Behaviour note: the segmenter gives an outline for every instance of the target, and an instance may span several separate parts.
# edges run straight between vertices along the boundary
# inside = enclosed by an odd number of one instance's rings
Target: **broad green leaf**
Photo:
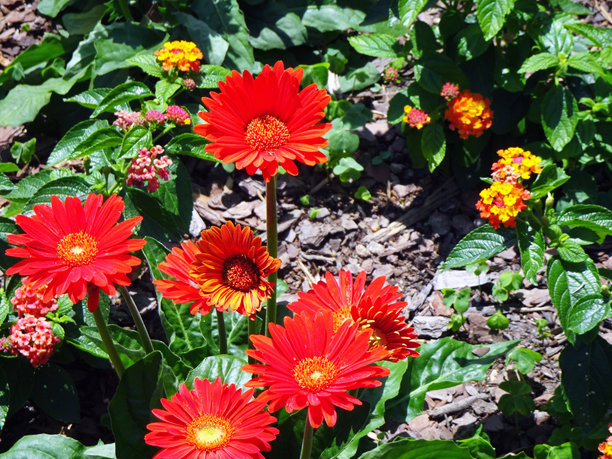
[[[45,184],[60,177],[69,177],[73,176],[73,172],[63,169],[57,170],[43,170],[35,174],[27,176],[17,183],[17,187],[8,194],[4,196],[7,200],[14,202],[19,202],[24,204]]]
[[[118,42],[117,38],[112,36],[107,39],[99,39],[94,42],[94,46],[96,50],[96,55],[94,61],[95,69],[97,75],[105,75],[113,71],[131,66],[129,59],[142,52],[144,47],[139,43],[133,47],[127,43]]]
[[[371,34],[367,35],[363,35],[356,35],[348,38],[350,44],[358,53],[374,57],[394,58],[399,57],[399,52],[402,50],[396,37],[385,34]]]
[[[529,374],[534,368],[536,362],[540,362],[542,359],[542,355],[532,350],[525,348],[520,348],[516,347],[507,356],[506,360],[516,362],[515,369],[525,375]]]
[[[205,151],[205,146],[210,142],[205,138],[197,134],[189,133],[184,133],[172,138],[165,147],[165,151],[168,153],[179,154],[183,154],[218,163],[222,161],[217,159],[213,155]]]
[[[332,134],[328,139],[329,143],[328,149],[332,155],[339,155],[343,156],[348,155],[356,151],[359,145],[359,137],[355,134],[344,129]]]
[[[412,27],[412,32],[410,35],[410,43],[412,46],[412,52],[416,58],[421,58],[424,52],[432,53],[436,53],[441,47],[440,43],[438,42],[434,33],[430,25],[419,20],[414,23]]]
[[[340,88],[343,93],[361,90],[375,84],[380,78],[380,73],[372,63],[369,62],[362,67],[349,70],[346,74],[339,76]]]
[[[426,4],[428,0],[398,0],[398,9],[401,21],[403,25],[407,27],[411,26],[416,19],[418,15]]]
[[[540,39],[546,51],[554,55],[559,56],[563,53],[567,57],[569,57],[574,47],[572,36],[560,21],[556,20],[552,20],[544,25],[541,31]]]
[[[578,121],[578,104],[571,92],[566,88],[559,86],[553,86],[546,94],[542,102],[542,123],[547,138],[553,148],[557,151],[561,151],[570,141],[573,138]]]
[[[114,396],[109,406],[109,411],[112,428],[116,443],[117,459],[150,459],[160,449],[147,445],[143,440],[144,436],[148,431],[145,426],[155,419],[150,411],[154,408],[162,408],[160,400],[164,395],[164,379],[168,378],[168,368],[162,365],[162,356],[159,351],[155,351],[126,369]]]
[[[18,440],[6,453],[0,454],[0,459],[83,459],[83,455],[86,449],[86,447],[76,440],[63,435],[54,435],[40,434],[34,435],[26,436]]]
[[[526,279],[533,284],[537,286],[537,274],[539,270],[543,268],[544,264],[545,243],[543,233],[541,229],[537,229],[530,225],[529,220],[523,221],[517,223],[518,245],[521,256],[521,263]]]
[[[403,116],[405,115],[404,108],[407,104],[412,106],[412,102],[408,96],[408,89],[404,88],[395,95],[391,100],[389,104],[388,117],[387,119],[390,124],[396,124],[402,122]],[[410,85],[412,86],[416,84]]]
[[[535,445],[534,450],[534,459],[579,459],[581,456],[577,445],[571,441],[557,446],[550,446],[545,444]]]
[[[119,153],[118,159],[122,159],[137,158],[139,149],[147,149],[152,147],[152,139],[151,132],[146,128],[135,124],[127,133],[123,139]]]
[[[543,168],[543,170],[537,176],[530,188],[531,192],[531,199],[540,199],[546,196],[550,192],[564,184],[570,178],[563,169],[558,167],[553,164],[549,164]]]
[[[246,360],[230,355],[207,356],[199,366],[190,371],[186,381],[187,385],[190,389],[194,387],[194,381],[197,377],[201,380],[207,379],[213,383],[217,378],[221,378],[222,383],[227,384],[234,384],[238,389],[247,390],[244,386],[251,378],[251,374],[242,371],[241,367],[247,364]]]
[[[459,67],[446,55],[434,52],[425,52],[421,58],[415,63],[415,74],[416,80],[423,89],[434,94],[439,95],[441,89],[444,84],[449,81],[454,82],[461,87],[466,87],[468,84],[465,76]]]
[[[12,156],[16,163],[22,162],[26,164],[30,162],[32,157],[35,153],[36,149],[36,138],[33,138],[24,143],[16,141],[14,143],[10,150]]]
[[[182,224],[179,217],[166,208],[163,202],[159,199],[160,196],[157,191],[155,196],[145,190],[134,187],[128,187],[126,195],[124,199],[126,206],[124,213],[125,219],[140,216],[144,218],[137,230],[139,237],[150,236],[162,240],[172,241],[177,242],[181,241],[183,230],[181,230]]]
[[[449,269],[463,266],[485,260],[512,246],[517,242],[515,231],[509,229],[503,228],[496,230],[491,226],[487,224],[480,227],[474,230],[463,238],[453,249],[444,263],[444,269]]]
[[[6,319],[9,313],[13,311],[13,307],[11,303],[7,297],[6,291],[1,293],[0,300],[0,325],[2,325]],[[4,387],[1,383],[0,387]],[[0,428],[1,431],[1,425]],[[0,398],[1,400],[1,395]]]
[[[553,0],[551,4],[560,6],[563,12],[571,14],[582,15],[590,15],[595,14],[595,12],[584,6],[572,0]]]
[[[19,54],[4,70],[0,77],[0,84],[10,79],[13,68],[20,67],[26,71],[31,68],[43,63],[52,61],[57,58],[64,56],[66,52],[66,45],[65,41],[61,36],[54,34],[46,33],[42,43],[29,46],[26,50]]]
[[[342,7],[335,4],[324,4],[320,5],[314,4],[310,4],[301,14],[297,11],[295,11],[297,15],[302,17],[303,24],[307,27],[311,27],[316,29],[320,32],[339,31],[343,31],[349,28],[355,29],[359,29],[359,25],[365,18],[365,13],[357,9],[353,9],[349,7]]]
[[[503,315],[503,314],[499,309],[495,314],[490,317],[486,322],[487,326],[493,330],[504,330],[508,328],[509,324],[509,319]]]
[[[612,29],[596,27],[592,25],[577,22],[573,23],[568,23],[563,25],[570,30],[581,35],[590,40],[592,44],[601,48],[604,48],[612,44]]]
[[[95,133],[103,129],[109,129],[107,120],[85,120],[72,127],[57,144],[51,153],[47,162],[47,166],[52,166],[64,161],[79,157],[82,150],[80,146],[85,140],[89,138]]]
[[[94,88],[96,89],[89,90],[72,97],[64,99],[65,102],[74,102],[78,103],[86,108],[95,109],[104,98],[112,90],[109,88]],[[121,110],[130,111],[130,106],[126,103],[115,106],[113,110],[119,111]]]
[[[502,28],[505,22],[505,16],[512,11],[514,4],[514,0],[482,0],[478,2],[477,9],[477,15],[479,23],[484,35],[485,40],[491,40]]]
[[[560,225],[583,227],[605,235],[612,235],[612,211],[604,207],[593,205],[576,205],[567,208],[562,211],[557,218],[557,224]]]
[[[193,194],[190,177],[189,173],[179,158],[175,158],[169,169],[175,179],[162,182],[157,194],[164,208],[173,214],[176,226],[183,232],[188,233],[190,224],[193,217]]]
[[[19,171],[19,167],[16,165],[17,164],[4,162],[5,163],[0,163],[0,172],[4,173],[9,172],[15,172]]]
[[[511,416],[516,413],[519,413],[524,416],[527,416],[535,410],[535,403],[529,394],[531,393],[531,389],[529,385],[522,381],[505,381],[500,384],[499,388],[511,393],[502,395],[498,403],[499,410],[506,416]]]
[[[77,176],[60,178],[47,183],[40,188],[25,205],[22,212],[25,215],[31,215],[33,212],[33,206],[41,204],[50,204],[52,196],[57,196],[64,202],[66,197],[78,197],[83,203],[91,191],[82,177]]]
[[[468,449],[460,447],[451,440],[435,440],[411,439],[402,439],[387,443],[382,443],[376,448],[360,456],[360,459],[402,459],[407,458],[430,459],[439,459],[443,457],[445,459],[473,459]]]
[[[21,409],[30,396],[33,386],[34,370],[30,362],[25,359],[2,359],[1,366],[9,385],[10,403],[8,417],[12,416],[20,409]]]
[[[16,188],[16,187],[12,182],[4,173],[0,172],[0,191],[10,191]]]
[[[591,73],[599,76],[608,83],[612,85],[612,75],[604,69],[593,54],[588,52],[582,52],[580,53],[576,53],[569,57],[567,62],[568,66],[577,70],[587,73]]]
[[[459,54],[465,57],[467,61],[475,58],[483,54],[488,48],[491,43],[485,40],[481,29],[477,24],[471,24],[457,34],[455,40]]]
[[[84,454],[84,459],[116,459],[115,451],[116,447],[114,443],[109,444],[100,444],[87,448]]]
[[[601,297],[600,289],[601,284],[598,272],[592,260],[588,257],[583,263],[569,263],[562,260],[557,256],[553,256],[547,263],[547,282],[550,296],[553,304],[557,310],[560,322],[570,342],[575,342],[575,333],[585,333],[594,327],[609,314],[609,307],[601,302],[594,299]],[[589,297],[587,301],[581,303],[581,297]]]
[[[433,172],[441,163],[444,158],[446,151],[446,141],[444,131],[441,125],[437,123],[429,123],[424,128],[421,143],[421,149],[424,156],[428,162],[430,172]]]
[[[35,370],[34,383],[31,397],[36,404],[46,413],[53,418],[63,422],[73,423],[80,422],[80,406],[78,394],[72,378],[68,372],[59,366],[53,364],[42,365]]]
[[[225,81],[226,77],[231,74],[230,70],[220,66],[214,65],[202,65],[201,67],[200,80],[196,82],[198,88],[211,89],[219,88],[218,87],[220,81]]]
[[[260,49],[265,51],[273,49],[284,49],[305,44],[308,39],[308,32],[301,19],[298,15],[293,12],[289,12],[286,6],[280,2],[266,2],[262,5],[254,7],[242,7],[250,34],[249,41],[254,48]]]
[[[571,345],[566,346],[559,357],[559,366],[561,370],[561,379],[564,391],[575,419],[582,428],[586,435],[608,424],[609,416],[607,412],[612,404],[612,386],[610,382],[612,378],[612,346],[598,335],[593,341],[587,344],[583,343],[579,348]]]
[[[574,263],[579,263],[585,261],[587,257],[587,255],[583,248],[577,243],[569,239],[560,244],[557,248],[558,253],[562,260],[567,262]]]
[[[9,409],[11,396],[10,395],[10,389],[9,384],[4,371],[0,367],[0,432],[4,426],[8,413]],[[7,298],[3,298],[3,302],[8,302]]]
[[[448,338],[443,338],[434,342],[425,344],[419,349],[420,357],[410,359],[410,364],[403,378],[399,396],[387,403],[387,414],[393,418],[402,422],[407,422],[422,413],[424,400],[427,392],[450,387],[472,380],[483,380],[486,376],[488,368],[500,357],[516,346],[519,340],[488,345],[489,352],[480,358],[471,352],[475,349],[483,346],[475,346]]]
[[[227,40],[228,37],[224,37],[211,28],[207,23],[194,17],[193,15],[179,12],[173,14],[181,24],[185,27],[188,34],[198,46],[204,56],[205,61],[215,65],[222,65],[230,46]]]
[[[255,62],[252,46],[249,42],[249,32],[246,26],[243,15],[238,4],[237,0],[228,0],[221,2],[213,0],[196,0],[190,4],[190,8],[201,21],[205,21],[208,26],[215,32],[221,36],[229,45],[225,58],[224,63],[231,68],[242,71],[243,69],[251,70]],[[221,65],[222,63],[208,61],[213,64]]]
[[[172,83],[166,80],[161,80],[157,81],[155,88],[155,97],[162,102],[166,102],[183,86],[177,83]]]
[[[128,59],[128,63],[134,66],[138,66],[142,70],[149,75],[158,78],[162,78],[162,71],[161,64],[153,54],[147,52],[136,55]]]
[[[62,15],[62,20],[69,34],[74,35],[85,35],[92,31],[108,10],[107,5],[97,5],[87,11],[82,13],[70,13]]]
[[[111,90],[102,100],[91,116],[93,118],[105,111],[114,112],[117,105],[127,103],[133,100],[141,99],[154,96],[146,85],[142,82],[132,81],[118,86]]]
[[[560,63],[559,58],[547,52],[543,52],[529,57],[522,65],[518,72],[520,73],[533,72],[558,66]]]
[[[88,156],[98,151],[121,145],[123,142],[123,135],[119,133],[118,129],[114,127],[105,127],[107,128],[102,128],[95,131],[81,142],[77,146],[70,159],[86,156]]]
[[[62,11],[65,7],[71,0],[42,0],[37,6],[37,10],[44,15],[52,17],[56,17],[60,11]]]

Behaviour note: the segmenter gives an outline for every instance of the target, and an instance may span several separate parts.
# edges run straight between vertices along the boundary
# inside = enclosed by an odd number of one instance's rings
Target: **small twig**
[[[328,257],[321,255],[314,254],[302,253],[301,256],[307,260],[310,261],[321,261],[330,263],[334,263],[336,261],[335,258]]]
[[[594,1],[596,8],[603,17],[611,24],[612,24],[612,16],[608,10],[606,5],[602,3],[602,5],[599,4],[601,3],[597,0]]]
[[[556,310],[553,307],[549,306],[545,306],[543,307],[524,308],[520,308],[519,311],[521,313],[540,312],[541,311],[552,311]]]
[[[314,187],[310,190],[308,194],[312,195],[318,191],[324,186],[331,181],[335,177],[333,173],[330,173],[327,177],[320,182]]]
[[[308,269],[300,259],[297,259],[297,264],[299,268],[303,271],[305,275],[310,287],[312,288],[313,284],[317,283],[316,282],[314,278]]]
[[[429,417],[441,417],[445,415],[461,411],[468,408],[475,402],[478,400],[482,400],[489,399],[489,395],[484,393],[479,393],[479,394],[467,397],[467,398],[450,403],[440,407],[435,408],[428,413]]]

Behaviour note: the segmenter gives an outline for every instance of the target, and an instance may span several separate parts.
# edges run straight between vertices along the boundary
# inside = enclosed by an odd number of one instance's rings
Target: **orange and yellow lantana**
[[[200,72],[200,61],[203,57],[202,53],[197,47],[195,43],[181,40],[182,41],[165,42],[162,48],[154,53],[158,61],[163,62],[162,67],[164,71],[169,71],[176,66],[181,71],[189,71]]]
[[[448,108],[445,113],[445,117],[450,123],[450,130],[457,130],[461,138],[465,139],[472,135],[479,137],[487,129],[492,126],[493,113],[490,108],[490,103],[489,99],[484,97],[480,94],[472,92],[468,90],[463,90],[457,97],[447,102]]]
[[[430,123],[431,119],[427,113],[422,110],[418,109],[413,109],[411,106],[407,105],[404,108],[405,115],[403,117],[403,122],[414,128],[415,127],[420,130],[424,125]]]
[[[532,197],[528,190],[524,190],[521,184],[515,184],[507,182],[494,182],[491,187],[484,190],[480,193],[481,200],[476,204],[476,208],[481,211],[481,218],[489,218],[489,223],[496,229],[500,228],[500,223],[503,223],[505,227],[515,227],[516,223],[515,219],[519,212],[527,208],[524,202]]]
[[[505,150],[500,150],[496,153],[502,158],[492,166],[494,181],[504,181],[514,183],[520,178],[528,180],[533,172],[535,174],[542,172],[542,167],[538,164],[543,160],[535,155],[518,147],[512,147]]]
[[[602,454],[597,459],[612,459],[612,435],[607,437],[605,441],[599,444],[598,449]],[[608,427],[609,432],[612,433],[612,423],[610,423]]]

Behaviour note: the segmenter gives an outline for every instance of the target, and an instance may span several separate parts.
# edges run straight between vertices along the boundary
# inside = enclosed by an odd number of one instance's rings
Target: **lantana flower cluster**
[[[493,113],[490,108],[490,103],[489,99],[484,97],[480,94],[472,92],[468,90],[463,90],[455,97],[447,102],[447,109],[444,116],[450,123],[450,130],[457,130],[461,138],[466,139],[471,135],[479,138],[485,130],[491,128],[493,117]]]
[[[383,79],[385,84],[394,83],[398,84],[400,82],[399,77],[399,73],[397,69],[390,66],[386,68],[385,68],[382,74]]]
[[[148,110],[144,116],[141,112],[133,112],[121,111],[115,112],[116,119],[112,124],[120,127],[123,131],[127,132],[135,125],[146,126],[154,129],[168,122],[177,125],[191,125],[191,118],[188,112],[184,109],[176,105],[168,106],[164,114],[157,110]]]
[[[524,189],[519,181],[529,179],[532,173],[538,173],[542,170],[539,164],[542,159],[517,147],[498,151],[501,160],[493,164],[492,168],[493,172],[492,176],[494,181],[492,185],[480,193],[481,198],[476,205],[477,209],[481,211],[481,217],[488,219],[490,224],[497,230],[502,223],[505,227],[515,228],[517,215],[527,207],[525,201],[529,200],[531,196],[530,191]]]
[[[137,125],[144,126],[147,121],[141,112],[130,112],[123,110],[113,113],[117,118],[113,123],[113,125],[119,126],[122,130],[126,132],[130,130],[132,126]]]
[[[145,148],[139,150],[138,157],[133,159],[127,171],[126,183],[128,186],[145,187],[150,194],[158,190],[160,186],[160,179],[166,181],[170,178],[168,167],[173,164],[172,160],[166,155],[159,157],[164,151],[162,147],[158,145],[153,147],[149,150]]]
[[[403,117],[403,122],[414,128],[422,129],[424,125],[428,124],[431,120],[430,116],[422,110],[413,108],[409,105],[406,105],[404,108],[405,115]]]
[[[448,82],[443,85],[440,95],[448,101],[449,101],[459,96],[460,91],[459,86],[449,82]]]
[[[179,70],[185,72],[189,71],[200,72],[200,59],[203,59],[203,55],[194,42],[181,41],[164,42],[163,48],[153,53],[161,63],[164,71],[169,71],[176,67]]]
[[[598,445],[598,449],[601,454],[597,459],[612,459],[612,435],[611,435],[606,438],[606,440]],[[609,432],[612,434],[612,426],[612,422],[608,427]]]

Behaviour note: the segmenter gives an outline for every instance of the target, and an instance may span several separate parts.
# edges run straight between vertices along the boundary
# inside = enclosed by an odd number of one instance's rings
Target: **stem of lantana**
[[[117,288],[126,302],[131,315],[134,321],[145,351],[147,354],[153,352],[154,348],[148,332],[137,307],[125,286],[118,286]]]
[[[132,22],[133,20],[133,16],[132,16],[128,6],[126,0],[118,0],[119,5],[122,13],[124,17],[127,21]]]
[[[225,326],[224,315],[223,311],[216,310],[219,336],[219,354],[227,354],[228,352],[227,335]]]
[[[101,338],[111,361],[118,376],[121,379],[125,370],[125,368],[120,358],[111,336],[108,330],[105,320],[99,307],[97,307],[92,313]]]
[[[270,256],[276,258],[278,251],[278,234],[277,227],[278,219],[276,206],[277,194],[277,183],[276,176],[273,176],[270,181],[266,183],[267,237],[267,248]],[[273,291],[267,302],[267,307],[265,332],[265,336],[270,337],[269,328],[269,323],[276,323],[277,303],[276,305],[277,279],[277,271],[268,276],[267,280],[273,284]]]
[[[310,459],[311,455],[312,447],[313,433],[313,429],[308,418],[307,418],[305,422],[304,433],[301,451],[300,459]]]
[[[169,132],[172,128],[170,127],[166,127],[160,134],[155,137],[152,141],[153,144],[164,135]]]

